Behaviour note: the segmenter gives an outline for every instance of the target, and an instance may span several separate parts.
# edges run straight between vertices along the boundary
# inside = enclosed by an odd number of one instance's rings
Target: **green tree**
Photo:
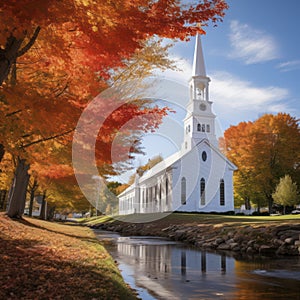
[[[285,207],[287,206],[291,206],[295,205],[299,202],[297,190],[297,184],[291,180],[293,179],[288,175],[283,176],[285,177],[280,178],[280,181],[276,188],[275,192],[272,195],[275,203],[279,204],[284,206],[284,215],[285,213]]]

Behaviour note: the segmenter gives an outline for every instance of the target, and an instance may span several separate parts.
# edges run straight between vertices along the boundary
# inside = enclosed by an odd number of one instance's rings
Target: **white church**
[[[187,112],[184,122],[184,139],[181,150],[159,163],[149,170],[142,176],[136,175],[135,182],[118,196],[119,202],[119,215],[178,211],[185,212],[225,212],[234,210],[233,189],[233,172],[238,168],[224,156],[219,149],[215,129],[215,120],[216,116],[212,111],[212,103],[209,98],[209,86],[210,78],[206,76],[206,73],[200,35],[197,35],[196,40],[192,74],[189,84],[189,101],[186,108]]]

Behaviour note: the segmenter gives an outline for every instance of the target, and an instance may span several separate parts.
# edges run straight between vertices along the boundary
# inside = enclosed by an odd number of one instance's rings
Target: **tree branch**
[[[48,137],[44,138],[41,138],[37,140],[31,142],[22,146],[19,147],[22,149],[24,149],[36,144],[43,142],[44,142],[61,137],[69,134],[74,131],[75,131],[75,128],[71,129],[65,132]]]
[[[32,47],[36,40],[41,29],[41,28],[39,25],[35,30],[32,36],[29,41],[21,50],[17,52],[17,57],[19,57],[23,55]]]
[[[20,109],[19,110],[9,113],[6,114],[5,117],[9,117],[19,113],[23,111]]]

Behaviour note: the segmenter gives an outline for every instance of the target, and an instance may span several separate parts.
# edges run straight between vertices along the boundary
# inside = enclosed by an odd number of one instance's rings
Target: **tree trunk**
[[[251,210],[251,205],[250,198],[246,197],[245,200],[245,209],[247,210]]]
[[[40,214],[39,218],[43,220],[46,220],[46,216],[47,216],[45,209],[46,211],[46,191],[44,191],[42,199]]]
[[[25,38],[26,34],[22,37],[18,39],[12,35],[11,35],[7,38],[6,43],[4,48],[0,48],[0,87],[4,81],[8,78],[12,67],[16,65],[17,58],[23,55],[32,47],[36,40],[38,36],[41,29],[41,27],[37,26],[33,34],[27,43],[22,49],[21,47],[23,42]],[[14,81],[17,78],[13,78]]]
[[[38,187],[37,181],[35,178],[33,182],[31,187],[30,185],[30,195],[29,212],[29,216],[32,217],[33,204],[35,195],[35,192]]]
[[[1,162],[3,157],[4,157],[5,152],[4,145],[2,144],[0,144],[0,162]]]
[[[273,206],[273,200],[272,196],[268,196],[268,208],[269,214],[272,214],[273,212],[273,208],[272,210]]]
[[[28,172],[29,168],[29,164],[26,164],[26,160],[18,158],[18,162],[14,177],[13,183],[9,193],[8,206],[7,215],[12,218],[21,218],[24,212],[24,208],[25,208],[27,188],[29,180],[29,176]]]
[[[6,199],[7,190],[0,190],[0,210],[4,210],[5,209],[5,205]]]
[[[6,43],[5,48],[0,50],[0,71],[1,69],[0,76],[0,85],[7,79],[10,72],[11,68],[16,61],[16,60],[18,56],[18,52],[20,49],[23,39],[17,39],[13,36],[9,36],[11,37],[8,37]]]
[[[47,210],[47,220],[52,220],[54,218],[54,214],[56,207],[55,206],[51,206],[50,209]]]

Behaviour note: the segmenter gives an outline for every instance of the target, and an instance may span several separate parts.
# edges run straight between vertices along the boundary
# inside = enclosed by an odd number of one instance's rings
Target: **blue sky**
[[[286,112],[300,119],[300,17],[300,0],[281,1],[277,0],[228,0],[229,8],[223,21],[216,27],[206,27],[207,34],[202,37],[202,41],[207,75],[211,78],[210,89],[210,100],[214,102],[213,106],[221,132],[225,130],[231,125],[235,125],[242,121],[254,120],[264,113],[271,113]],[[167,71],[162,74],[165,78],[185,84],[190,77],[191,73],[194,45],[194,38],[189,42],[177,42],[170,52],[171,57],[176,60],[181,72]],[[146,135],[144,141],[146,156],[137,158],[136,165],[145,163],[148,159],[156,154],[160,154],[166,157],[177,150],[171,139],[165,135],[160,135],[159,131],[155,134]],[[188,90],[186,94],[188,101]]]

